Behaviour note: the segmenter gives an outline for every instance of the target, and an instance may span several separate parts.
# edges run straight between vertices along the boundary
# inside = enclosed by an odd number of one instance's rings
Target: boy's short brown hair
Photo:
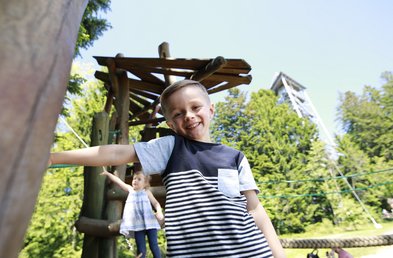
[[[206,93],[206,97],[210,103],[210,99],[206,88],[200,82],[192,80],[186,79],[184,80],[178,81],[165,88],[160,97],[161,109],[163,114],[167,119],[167,111],[168,113],[167,106],[169,97],[174,93],[182,88],[191,86],[200,88],[205,95]]]

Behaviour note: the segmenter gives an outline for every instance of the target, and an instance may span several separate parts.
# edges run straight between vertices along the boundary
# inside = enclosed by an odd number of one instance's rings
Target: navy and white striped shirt
[[[167,243],[167,257],[273,257],[270,248],[263,234],[257,227],[252,216],[248,212],[246,206],[246,198],[240,192],[250,190],[258,191],[246,157],[239,151],[221,144],[193,141],[177,135],[159,138],[146,143],[135,143],[135,149],[143,169],[146,174],[160,173],[167,192],[165,208],[165,224]]]

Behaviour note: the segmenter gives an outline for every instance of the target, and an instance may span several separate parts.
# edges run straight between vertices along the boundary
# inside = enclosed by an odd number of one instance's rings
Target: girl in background
[[[163,222],[164,217],[159,203],[148,188],[149,186],[149,176],[145,176],[142,171],[136,171],[133,175],[132,186],[124,182],[118,177],[107,171],[101,173],[106,176],[114,183],[124,190],[128,192],[128,195],[123,212],[123,216],[119,232],[127,238],[131,237],[133,232],[134,234],[137,250],[138,257],[145,257],[146,253],[146,242],[145,237],[147,235],[151,252],[155,258],[161,258],[157,238],[157,232]],[[157,213],[155,215],[153,211],[152,205]]]

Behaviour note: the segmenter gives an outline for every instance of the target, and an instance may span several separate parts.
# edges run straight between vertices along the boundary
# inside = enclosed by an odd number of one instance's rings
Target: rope
[[[367,172],[363,173],[359,173],[345,176],[341,176],[322,178],[311,179],[291,180],[275,180],[263,181],[259,181],[258,184],[269,184],[288,183],[307,182],[321,182],[339,179],[353,178],[356,177],[368,175],[380,173],[391,172],[393,172],[393,168],[391,168],[382,170]]]
[[[258,197],[261,198],[269,199],[270,198],[284,198],[284,199],[300,197],[307,197],[324,196],[334,194],[350,193],[353,191],[366,191],[367,189],[374,188],[387,185],[393,184],[392,180],[391,182],[390,180],[389,182],[371,185],[366,187],[358,188],[353,188],[353,190],[332,191],[328,192],[313,193],[307,194],[298,194],[278,195],[265,195],[259,194]]]
[[[280,239],[283,248],[301,249],[314,248],[328,248],[337,247],[346,248],[363,247],[382,246],[393,245],[393,234],[388,235],[382,235],[370,237],[361,237],[338,239],[333,239],[335,238],[329,239]]]
[[[80,165],[76,165],[62,164],[57,164],[49,166],[49,168],[64,168],[73,167],[77,167]]]

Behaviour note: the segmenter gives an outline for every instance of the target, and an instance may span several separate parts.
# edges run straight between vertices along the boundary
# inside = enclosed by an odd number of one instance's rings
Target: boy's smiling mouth
[[[197,122],[193,123],[189,125],[186,126],[186,129],[193,129],[200,125],[200,122]]]

